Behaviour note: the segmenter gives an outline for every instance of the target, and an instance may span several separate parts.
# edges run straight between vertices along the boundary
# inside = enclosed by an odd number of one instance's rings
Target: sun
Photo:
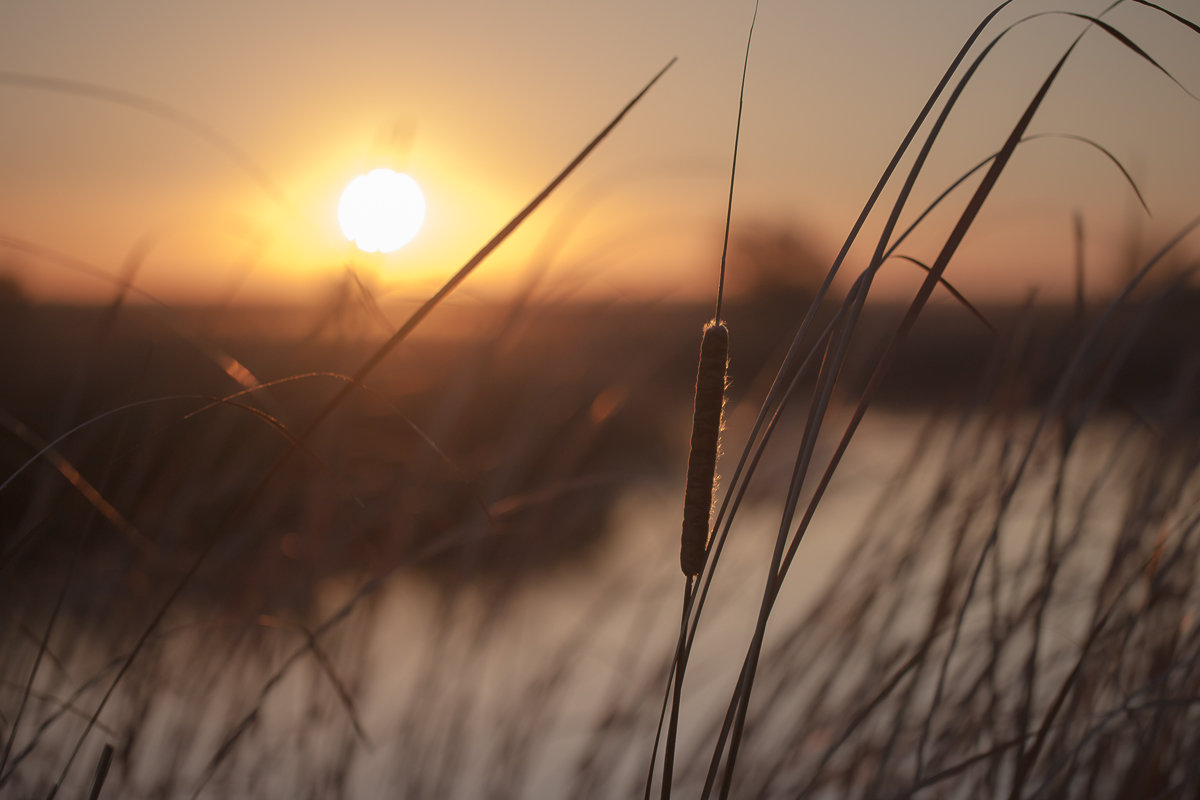
[[[386,168],[380,168],[354,178],[343,191],[338,207],[338,220],[344,235],[364,252],[392,252],[409,243],[416,235],[424,221],[426,208],[424,196],[417,182],[409,176]]]

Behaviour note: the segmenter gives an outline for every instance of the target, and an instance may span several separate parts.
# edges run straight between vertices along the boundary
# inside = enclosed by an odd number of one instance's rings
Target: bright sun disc
[[[360,249],[367,252],[393,252],[412,240],[423,223],[426,209],[424,196],[415,180],[409,176],[389,169],[381,168],[355,178],[348,184],[341,197],[338,208],[338,220],[344,235]]]

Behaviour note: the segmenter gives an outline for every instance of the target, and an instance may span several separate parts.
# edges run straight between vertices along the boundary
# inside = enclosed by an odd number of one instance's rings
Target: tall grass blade
[[[98,761],[91,788],[88,796],[88,800],[98,800],[108,774],[114,750],[113,746],[109,743],[105,743]]]

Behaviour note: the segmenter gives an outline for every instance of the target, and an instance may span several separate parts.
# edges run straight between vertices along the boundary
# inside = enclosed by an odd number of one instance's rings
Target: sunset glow
[[[527,269],[542,270],[548,289],[606,297],[702,299],[712,292],[725,218],[749,4],[719,4],[700,12],[677,0],[648,18],[642,5],[534,4],[522,15],[488,3],[427,7],[413,18],[397,5],[354,14],[319,4],[294,17],[268,4],[163,4],[126,22],[89,5],[63,25],[50,4],[27,4],[0,29],[6,60],[0,83],[8,111],[0,133],[0,234],[28,244],[27,250],[0,247],[0,268],[30,299],[106,303],[131,251],[153,241],[137,272],[137,286],[163,301],[261,303],[314,301],[341,278],[348,250],[396,254],[358,259],[401,292],[417,294],[466,261],[551,179],[670,56],[679,65],[471,279],[470,290],[503,296]],[[1119,285],[1135,252],[1145,257],[1195,215],[1200,153],[1194,145],[1200,122],[1200,70],[1194,31],[1149,6],[1128,2],[1112,10],[1113,22],[1153,63],[1100,29],[1088,33],[1032,121],[1029,133],[953,260],[948,278],[975,301],[1020,302],[1027,296],[1073,298],[1077,252],[1074,219],[1083,219],[1089,292],[1107,292]],[[761,233],[801,239],[827,269],[900,141],[968,35],[993,10],[994,0],[938,4],[934,17],[900,4],[871,0],[853,4],[765,4],[745,92],[746,125],[740,145],[730,251],[731,288],[753,275],[740,242]],[[1052,67],[1087,22],[1057,14],[1024,21],[988,54],[948,117],[899,217],[905,226],[962,174],[999,147]],[[930,263],[970,194],[970,181],[941,202],[904,242],[903,253]],[[379,166],[410,188],[407,200],[338,200]],[[887,265],[872,286],[872,300],[909,297],[919,276],[911,265]],[[879,202],[846,263],[861,270],[892,207]],[[90,263],[94,274],[75,273],[33,254],[39,247]],[[1053,8],[1088,15],[1103,11],[1101,0],[1070,0]],[[844,290],[858,273],[847,267],[834,280]],[[995,29],[1022,18],[1009,6]],[[1180,245],[1184,260],[1200,246],[1191,237]],[[1168,0],[1175,13],[1192,14],[1183,0]]]
[[[423,193],[414,179],[407,175],[380,168],[355,178],[344,190],[338,208],[338,221],[345,236],[364,252],[392,252],[406,245],[415,237],[425,218],[426,205]]]

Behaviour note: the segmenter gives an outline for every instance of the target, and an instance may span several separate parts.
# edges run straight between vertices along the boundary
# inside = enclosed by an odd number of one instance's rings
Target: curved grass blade
[[[1108,23],[1096,17],[1077,12],[1056,12],[1088,21],[1100,28],[1154,67],[1169,79],[1190,97],[1200,102],[1200,98],[1185,86],[1169,71],[1126,35]]]
[[[1148,0],[1132,0],[1134,3],[1154,9],[1170,17],[1179,23],[1189,28],[1195,33],[1200,34],[1200,26],[1176,13]]]
[[[1089,138],[1081,135],[1068,133],[1042,133],[1029,135],[1022,138],[1021,143],[1050,139],[1064,139],[1077,141],[1090,146],[1097,150],[1116,166],[1133,192],[1148,216],[1153,216],[1142,192],[1126,167],[1109,149]],[[996,158],[999,153],[994,153],[981,160],[942,191],[896,239],[885,253],[885,258],[892,255],[900,244],[907,239],[918,226],[955,190]]]

